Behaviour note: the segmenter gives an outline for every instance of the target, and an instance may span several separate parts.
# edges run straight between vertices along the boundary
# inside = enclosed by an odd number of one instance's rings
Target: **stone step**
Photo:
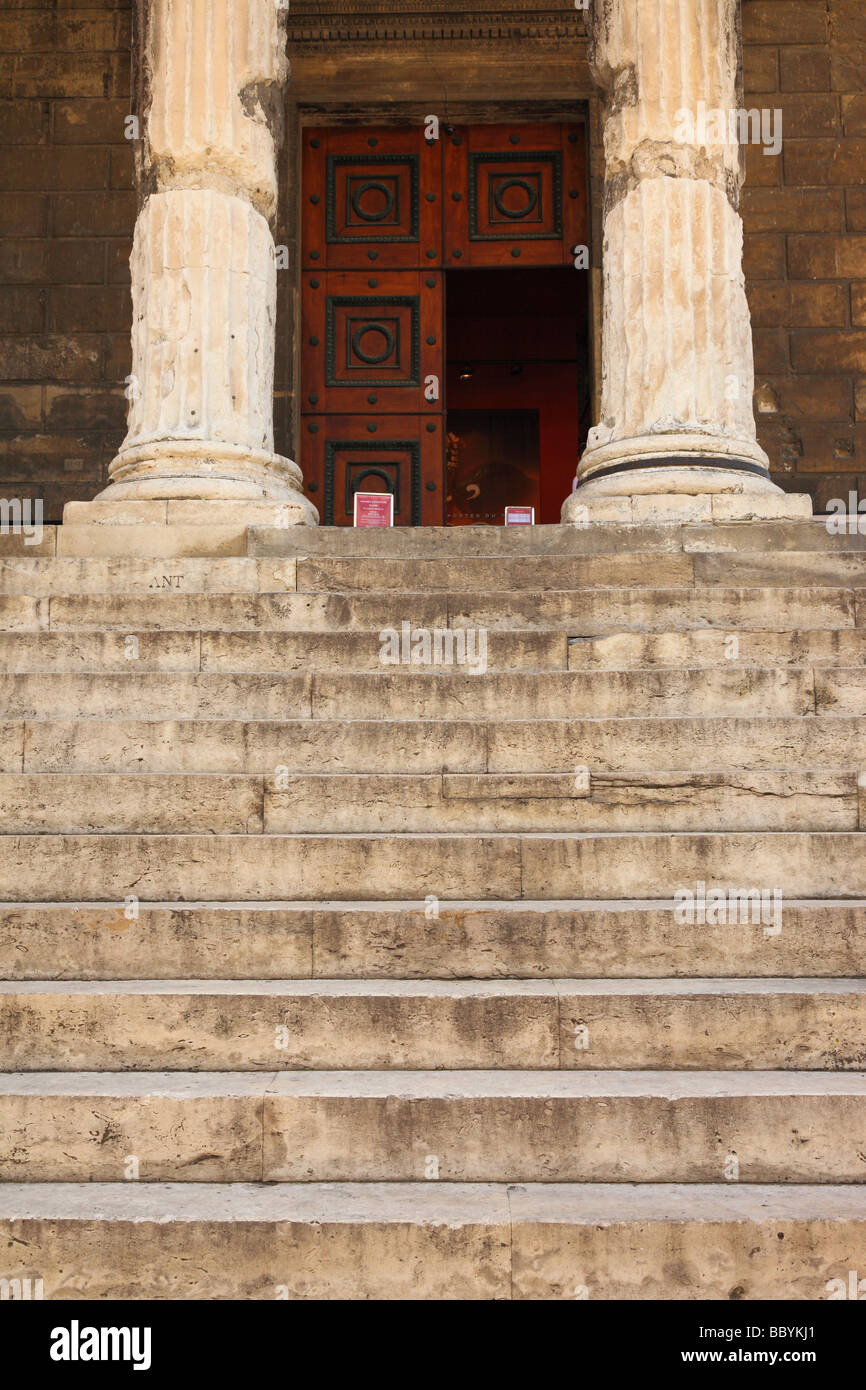
[[[533,527],[490,526],[362,528],[344,527],[251,527],[248,532],[248,554],[263,557],[392,558],[457,559],[463,557],[573,557],[627,553],[681,553],[684,549],[684,528],[678,526],[617,524],[579,528],[557,524],[540,524]],[[816,525],[807,529],[784,531],[788,540],[798,548],[811,548],[823,544]],[[858,537],[855,533],[847,545],[856,549]]]
[[[151,1184],[120,1181],[113,1183],[0,1184],[0,1231],[5,1245],[4,1277],[42,1279],[45,1298],[134,1300],[307,1299],[558,1299],[817,1300],[848,1293],[851,1272],[866,1269],[866,1220],[861,1189],[851,1184],[556,1184],[506,1185],[421,1182],[409,1184]]]
[[[866,725],[861,718],[823,713],[820,718],[752,716],[485,720],[312,720],[308,718],[242,721],[237,719],[27,719],[0,724],[0,770],[11,772],[255,773],[273,778],[278,768],[288,773],[466,773],[525,774],[586,770],[587,776],[688,768],[696,772],[808,770],[814,768],[866,770]]]
[[[639,634],[621,632],[602,637],[569,640],[568,669],[627,669],[660,667],[749,666],[832,666],[852,667],[866,664],[866,628],[843,630],[727,633],[717,629],[707,629],[684,633]],[[16,640],[22,643],[34,640],[21,637]]]
[[[820,680],[822,706],[841,714],[866,714],[866,669],[845,668],[813,674],[812,668],[660,669],[645,671],[587,671],[472,674],[470,665],[459,671],[431,673],[406,666],[373,673],[348,674],[324,672],[312,679],[312,718],[460,718],[515,719],[530,712],[537,718],[766,714],[785,716],[815,714],[815,687]],[[153,677],[164,684],[188,677]]]
[[[190,631],[147,631],[140,634],[124,634],[118,631],[73,633],[44,631],[21,633],[0,632],[0,673],[7,674],[89,672],[198,672],[201,668],[201,634]]]
[[[264,781],[262,777],[213,774],[0,774],[0,821],[4,834],[50,833],[166,833],[190,831],[247,835],[264,833]]]
[[[696,773],[728,769],[790,769],[830,765],[860,769],[866,749],[866,727],[860,718],[828,712],[822,706],[819,718],[733,717],[674,717],[566,720],[504,720],[487,723],[487,770],[499,773],[518,771],[556,772],[565,767],[586,767],[591,774],[643,769],[657,771],[673,767],[690,768]],[[38,725],[28,725],[28,736]]]
[[[817,712],[861,716],[866,714],[866,668],[853,668],[822,669],[817,667],[814,672],[816,707]]]
[[[0,632],[36,632],[47,631],[49,627],[49,600],[45,598],[37,598],[26,595],[4,594],[0,596]]]
[[[22,530],[0,530],[0,557],[54,557],[56,550],[56,535],[59,528],[54,525],[43,525],[37,532],[30,528],[29,535]]]
[[[385,772],[460,770],[480,773],[486,769],[487,724],[476,721],[314,721],[308,718],[245,722],[234,719],[93,720],[47,720],[0,724],[0,766],[9,771],[133,771],[163,773],[228,772],[274,775],[278,767],[292,772],[313,770],[362,771],[373,766]],[[858,750],[862,722],[839,720],[839,726],[851,727],[847,739],[841,735],[840,752]],[[863,729],[863,765],[866,769],[866,733]]]
[[[810,519],[780,523],[751,521],[747,526],[737,522],[691,525],[686,523],[682,528],[682,548],[688,553],[751,553],[760,556],[790,552],[825,552],[866,551],[866,523],[861,516],[846,518],[840,533],[834,518],[819,515]]]
[[[431,593],[518,592],[547,589],[573,591],[585,588],[691,588],[695,582],[695,564],[709,562],[716,557],[681,554],[632,553],[589,556],[458,557],[452,559],[335,557],[331,555],[297,559],[297,590],[304,593],[405,592]],[[855,562],[862,558],[858,553],[837,557]],[[803,557],[803,569],[807,572],[809,557]],[[820,563],[815,568],[823,576],[824,568]],[[858,575],[859,569],[849,566],[851,574]],[[837,576],[835,585],[846,583]]]
[[[201,632],[201,670],[217,672],[276,672],[292,670],[316,670],[340,673],[379,673],[396,670],[420,672],[451,669],[454,673],[479,670],[565,671],[568,666],[568,643],[566,631],[512,630],[492,631],[484,635],[483,641],[462,631],[442,630],[437,645],[433,635],[407,626],[405,631],[398,627],[383,637],[382,631],[337,630],[327,633],[241,632]]]
[[[810,520],[786,521],[668,525],[596,524],[585,528],[556,525],[511,528],[487,526],[372,529],[291,526],[287,528],[259,525],[249,526],[241,553],[256,557],[335,556],[390,557],[410,556],[447,557],[617,554],[630,551],[645,553],[740,552],[830,551],[836,553],[866,549],[866,526],[861,531],[846,523],[841,533],[828,527],[828,518],[818,516]],[[86,543],[89,539],[113,541],[118,560],[133,553],[129,538],[148,540],[143,559],[159,552],[162,527],[136,525],[108,537],[104,527],[90,526],[84,531],[80,523],[66,528],[45,524],[39,537],[10,533],[0,535],[0,557],[62,559],[76,551],[86,560],[99,552],[96,548],[88,551]],[[166,553],[196,549],[202,529],[189,526],[189,517],[167,528],[161,544]],[[233,523],[221,532],[235,551],[238,527]],[[65,538],[62,547],[56,543],[59,533]]]
[[[248,553],[253,556],[286,557],[318,556],[387,558],[391,557],[444,558],[489,556],[586,555],[629,553],[767,553],[866,550],[866,526],[839,534],[828,530],[826,516],[801,521],[665,525],[597,524],[583,528],[550,524],[510,528],[490,526],[405,528],[251,527],[248,533]]]
[[[147,630],[138,635],[113,631],[0,633],[0,673],[107,671],[263,672],[283,673],[293,671],[382,672],[386,667],[382,654],[390,655],[393,646],[376,631],[290,632],[206,632]],[[442,637],[441,655],[456,672],[462,669],[458,662],[468,649],[473,657],[482,652],[484,667],[489,670],[567,670],[568,648],[566,632],[534,631],[494,631],[485,636],[483,649],[475,645],[467,648],[464,633],[447,632]],[[412,652],[412,637],[407,632],[405,649],[408,661]],[[398,652],[403,650],[403,634],[399,634]]]
[[[331,833],[465,831],[757,830],[866,830],[866,776],[860,788],[855,772],[647,773],[589,775],[589,787],[573,772],[542,774],[449,773],[438,775],[289,775],[284,790],[267,780],[264,793],[264,828],[267,833],[314,833],[326,824]],[[59,796],[56,816],[40,805],[39,819],[27,822],[37,799],[24,778],[0,778],[0,812],[6,808],[5,830],[24,833],[29,829],[75,830],[79,799],[73,784],[67,797]],[[151,829],[144,810],[136,827],[134,789],[130,787],[128,828]],[[93,789],[92,803],[104,806],[112,801],[111,781]],[[182,796],[182,815],[191,801],[191,794]],[[104,828],[127,828],[113,822]]]
[[[765,553],[751,552],[735,554],[693,554],[694,580],[697,585],[780,586],[825,584],[833,586],[844,585],[861,589],[866,582],[866,554],[861,551],[838,551],[833,548],[818,552],[777,551],[770,547]]]
[[[296,566],[294,560],[273,560],[242,557],[220,558],[178,558],[169,565],[153,559],[41,558],[16,557],[4,559],[0,548],[0,594],[43,597],[81,595],[142,595],[154,601],[168,594],[215,594],[232,595],[287,592],[296,590]]]
[[[0,704],[8,720],[29,720],[91,718],[124,719],[145,711],[151,719],[331,720],[456,719],[517,719],[530,710],[536,719],[666,716],[813,715],[817,708],[841,714],[866,714],[866,669],[746,668],[680,670],[666,668],[644,671],[473,672],[469,665],[460,670],[429,672],[406,666],[373,673],[203,673],[138,671],[65,673],[62,682],[45,672],[0,675]]]
[[[143,901],[277,901],[418,899],[433,895],[444,901],[472,898],[496,900],[585,898],[624,899],[669,898],[700,883],[726,892],[757,888],[791,898],[866,898],[866,859],[860,832],[757,833],[753,832],[697,833],[620,832],[616,833],[296,835],[167,834],[7,835],[0,837],[0,899],[13,902],[96,901],[114,904],[132,894]]]
[[[93,631],[120,630],[129,633],[151,630],[198,631],[282,631],[330,633],[336,630],[359,629],[368,633],[399,626],[405,617],[416,627],[439,629],[448,627],[448,595],[413,594],[396,602],[393,594],[216,593],[177,592],[167,591],[152,595],[116,593],[102,594],[61,594],[42,600],[9,595],[5,604],[42,605],[35,617],[22,610],[16,626],[49,627],[56,631]],[[854,626],[852,591],[839,590],[841,600],[850,617],[839,626]],[[535,619],[520,626],[527,628],[552,627]],[[0,623],[5,623],[5,605],[0,604]],[[516,625],[510,621],[501,625],[512,628]]]
[[[141,1182],[396,1182],[431,1181],[488,1183],[866,1183],[863,1149],[866,1076],[765,1072],[750,1073],[592,1072],[553,1075],[534,1071],[384,1072],[337,1071],[257,1076],[253,1074],[38,1073],[0,1076],[0,1182],[122,1182],[134,1155]]]
[[[571,636],[603,636],[615,632],[665,632],[720,628],[732,633],[747,630],[840,629],[866,625],[866,604],[857,590],[841,588],[763,588],[626,589],[622,590],[587,589],[574,592],[546,590],[532,594],[516,593],[505,599],[496,593],[447,595],[449,624],[456,627],[492,628],[565,627]]]
[[[400,630],[404,620],[417,629],[437,630],[451,626],[484,629],[555,629],[577,636],[602,636],[621,631],[664,633],[708,628],[773,631],[866,627],[866,600],[858,590],[841,587],[762,587],[631,588],[627,587],[556,590],[546,587],[533,592],[469,592],[261,593],[206,593],[162,591],[157,594],[58,594],[46,599],[14,594],[0,597],[0,627],[9,630],[103,631],[120,629],[129,634],[148,630],[231,631],[287,630],[328,632],[356,628],[367,631]]]
[[[862,588],[866,582],[866,552],[772,552],[765,554],[684,554],[629,553],[589,556],[458,557],[454,559],[338,557],[327,555],[297,560],[297,589],[301,592],[335,592],[376,591],[455,592],[549,590],[569,591],[605,587],[644,589],[707,587],[782,587],[823,585]]]
[[[147,629],[140,633],[80,631],[0,632],[0,673],[103,671],[255,672],[326,671],[349,673],[377,673],[394,668],[421,673],[452,668],[458,675],[466,664],[466,653],[488,671],[619,670],[674,668],[798,666],[854,667],[866,665],[866,628],[782,633],[745,632],[733,634],[712,628],[690,633],[649,634],[617,633],[599,638],[568,638],[564,630],[493,630],[486,633],[481,647],[476,637],[467,640],[459,630],[441,630],[438,662],[434,637],[410,627],[405,638],[397,628],[383,638],[381,631],[283,632],[159,630]]]
[[[0,977],[7,980],[74,979],[335,979],[660,978],[839,977],[866,975],[866,901],[783,901],[782,932],[764,931],[774,900],[750,901],[728,922],[678,922],[673,901],[522,901],[494,903],[484,901],[199,903],[0,903]]]
[[[600,774],[591,778],[588,790],[573,772],[555,774],[278,774],[278,778],[220,774],[0,773],[0,820],[5,834],[52,833],[166,833],[187,831],[244,834],[316,833],[325,825],[331,833],[425,832],[681,830],[866,830],[866,777],[848,771]]]
[[[101,557],[106,558],[140,557],[144,563],[151,563],[157,558],[170,563],[179,558],[242,557],[247,555],[247,526],[240,522],[229,524],[179,524],[152,523],[107,525],[102,522],[91,524],[76,521],[75,525],[65,524],[58,528],[56,547],[58,557],[79,558]]]
[[[522,1069],[585,1070],[678,1069],[859,1071],[866,1067],[866,979],[730,980],[268,981],[0,981],[0,1071],[241,1071],[426,1069]]]

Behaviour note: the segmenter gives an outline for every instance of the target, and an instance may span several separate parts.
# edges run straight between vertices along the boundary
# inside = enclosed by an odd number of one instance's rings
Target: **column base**
[[[247,530],[252,526],[286,527],[318,524],[318,512],[309,500],[299,493],[289,500],[270,502],[243,500],[175,499],[153,500],[70,502],[65,505],[62,526],[58,529],[57,555],[78,558],[161,558],[243,556],[247,554]]]
[[[582,458],[577,489],[563,502],[562,520],[569,525],[588,525],[600,520],[627,523],[672,524],[695,521],[799,521],[812,516],[812,500],[805,493],[785,492],[771,481],[765,453],[755,444],[752,457],[733,453],[656,453],[648,438],[629,457],[605,456],[605,450],[596,449]]]
[[[638,524],[676,524],[708,522],[786,521],[809,519],[812,515],[811,499],[805,495],[781,493],[781,498],[746,495],[738,496],[706,494],[700,497],[691,497],[681,494],[660,494],[630,497],[603,497],[583,499],[579,491],[567,499],[562,508],[562,523],[578,527],[601,523]]]

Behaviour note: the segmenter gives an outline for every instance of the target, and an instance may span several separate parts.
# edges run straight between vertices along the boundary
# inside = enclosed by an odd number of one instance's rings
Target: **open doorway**
[[[566,267],[448,271],[445,278],[446,408],[446,525],[502,524],[506,505],[534,506],[538,522],[558,522],[561,504],[571,487],[579,455],[582,428],[589,403],[585,350],[587,313],[585,277]]]
[[[383,491],[393,495],[395,525],[502,524],[506,505],[532,505],[538,522],[556,522],[572,482],[589,422],[589,313],[585,245],[588,233],[585,131],[582,123],[445,126],[434,136],[421,125],[304,129],[301,216],[300,453],[306,488],[325,524],[351,525],[357,491]]]

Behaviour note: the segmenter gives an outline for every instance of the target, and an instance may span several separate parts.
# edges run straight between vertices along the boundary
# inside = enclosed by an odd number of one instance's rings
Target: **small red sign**
[[[359,527],[391,527],[394,523],[394,498],[392,494],[378,493],[374,494],[356,493],[354,497],[354,526]]]
[[[505,510],[505,525],[535,525],[535,508],[530,506],[508,506]]]

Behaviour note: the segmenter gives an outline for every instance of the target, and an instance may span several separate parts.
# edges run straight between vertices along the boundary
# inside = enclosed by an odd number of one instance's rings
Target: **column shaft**
[[[282,94],[289,67],[285,56],[285,9],[271,0],[138,0],[138,104],[141,127],[137,155],[137,178],[141,201],[132,254],[133,357],[127,437],[110,469],[111,485],[100,496],[101,502],[158,499],[266,500],[295,503],[299,519],[315,521],[315,511],[300,492],[301,473],[295,464],[273,452],[273,393],[276,311],[276,260],[271,225],[277,206],[276,146],[282,130]]]
[[[742,224],[738,208],[743,167],[737,93],[739,38],[735,0],[595,0],[591,21],[590,61],[604,93],[605,189],[604,193],[602,397],[600,421],[590,433],[578,473],[580,486],[563,506],[563,520],[579,520],[591,499],[666,495],[673,498],[715,493],[771,497],[764,514],[809,514],[808,499],[788,498],[770,482],[767,456],[757,442],[753,406],[754,375],[751,330],[742,266]],[[711,507],[670,501],[671,520],[689,513],[709,516]],[[655,517],[665,520],[665,505],[656,503]]]

